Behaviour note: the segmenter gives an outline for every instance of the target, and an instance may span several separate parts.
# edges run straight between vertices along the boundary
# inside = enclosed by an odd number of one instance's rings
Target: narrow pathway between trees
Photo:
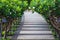
[[[24,13],[23,17],[22,18],[22,22],[21,20],[22,24],[20,27],[20,29],[19,27],[12,39],[13,40],[30,40],[28,39],[35,40],[54,40],[54,38],[51,31],[50,32],[49,25],[44,18],[45,17],[43,17],[39,14],[36,12],[32,13],[32,11],[30,11],[26,10]]]

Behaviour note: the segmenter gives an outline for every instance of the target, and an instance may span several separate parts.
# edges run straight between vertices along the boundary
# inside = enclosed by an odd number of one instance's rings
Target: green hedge
[[[25,9],[28,5],[28,2],[26,1],[14,0],[0,0],[0,15],[7,17],[16,18],[16,17],[20,17],[22,15],[21,10],[22,12],[24,8]]]

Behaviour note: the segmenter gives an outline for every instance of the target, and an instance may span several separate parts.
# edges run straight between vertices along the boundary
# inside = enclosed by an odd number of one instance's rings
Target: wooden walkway
[[[49,25],[44,18],[45,17],[43,17],[39,14],[36,12],[32,13],[32,11],[30,11],[26,10],[24,13],[24,14],[21,21],[23,23],[20,27],[20,29],[19,27],[12,39],[13,40],[54,40],[54,35],[53,37],[52,33],[49,28]]]

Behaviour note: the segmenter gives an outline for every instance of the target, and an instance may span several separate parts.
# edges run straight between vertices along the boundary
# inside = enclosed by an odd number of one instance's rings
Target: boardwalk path
[[[34,40],[54,40],[54,38],[51,31],[50,32],[49,25],[44,18],[45,17],[43,17],[39,14],[36,12],[32,13],[32,11],[27,11],[27,9],[24,13],[23,18],[22,16],[22,21],[20,21],[24,23],[22,24],[24,25],[20,26],[20,29],[19,27],[15,34],[13,40],[31,40],[29,39]]]

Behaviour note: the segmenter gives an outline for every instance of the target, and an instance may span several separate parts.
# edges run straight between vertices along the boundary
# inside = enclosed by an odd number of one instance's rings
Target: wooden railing
[[[51,24],[52,24],[54,28],[57,33],[59,40],[60,40],[60,22],[57,21],[55,17],[51,16],[49,17]]]
[[[6,39],[7,38],[7,34],[10,30],[12,26],[11,27],[12,23],[14,24],[16,22],[20,22],[20,19],[22,18],[12,20],[11,19],[7,22],[6,23],[2,22],[0,23],[2,23],[2,28],[1,26],[2,30],[1,35],[4,30],[5,32],[6,33],[2,36]],[[3,25],[4,23],[5,25],[4,27]]]

